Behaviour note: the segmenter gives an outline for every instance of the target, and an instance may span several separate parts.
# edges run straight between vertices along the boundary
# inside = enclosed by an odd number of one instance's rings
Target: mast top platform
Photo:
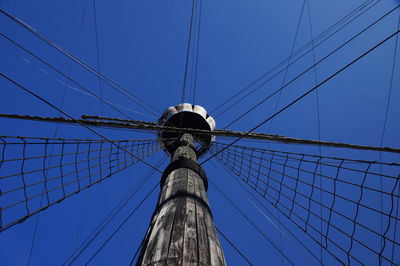
[[[209,130],[215,130],[216,124],[214,118],[210,116],[204,108],[198,105],[194,105],[189,103],[181,103],[181,104],[167,108],[159,119],[157,124],[161,126],[168,126],[181,128],[185,128]],[[170,154],[174,153],[174,143],[179,140],[182,133],[159,131],[158,134],[164,145],[164,150]],[[211,135],[205,135],[197,134],[193,136],[196,142],[196,148],[198,157],[206,153],[213,140],[215,140],[215,136]]]

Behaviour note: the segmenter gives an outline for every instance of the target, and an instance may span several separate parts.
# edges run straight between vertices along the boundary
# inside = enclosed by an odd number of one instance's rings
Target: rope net
[[[228,170],[237,176],[255,192],[293,223],[335,259],[343,264],[397,264],[400,260],[399,207],[400,181],[400,164],[329,157],[230,145],[215,142],[209,150],[216,155],[217,160]]]
[[[0,136],[0,232],[16,224],[24,221],[29,217],[107,178],[139,161],[140,160],[128,154],[123,149],[142,159],[160,150],[162,144],[157,140],[116,140],[111,143],[105,140],[60,139],[5,136]]]

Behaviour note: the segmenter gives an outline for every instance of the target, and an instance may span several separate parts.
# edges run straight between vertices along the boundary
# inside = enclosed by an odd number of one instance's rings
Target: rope
[[[337,52],[358,37],[389,15],[400,7],[400,5],[397,5],[382,16],[376,20],[346,41],[330,52],[325,56],[296,76],[282,86],[266,97],[252,107],[248,110],[226,125],[224,129],[232,125],[255,109],[263,104],[274,96],[279,93],[305,74],[309,71],[313,69],[328,58]],[[335,73],[342,72],[342,69]],[[377,47],[373,47],[372,50],[373,50]],[[315,88],[318,88],[317,84]],[[386,39],[384,42],[388,41]],[[274,113],[277,111],[275,109]],[[377,45],[380,46],[381,44]],[[358,59],[355,60],[358,61]]]
[[[24,115],[8,114],[0,114],[1,118],[19,119],[46,122],[58,122],[74,124],[83,124],[89,126],[107,127],[111,128],[126,129],[134,130],[135,129],[155,131],[160,131],[184,133],[189,133],[195,135],[212,135],[226,137],[236,137],[242,139],[255,139],[267,141],[272,141],[289,144],[312,145],[318,145],[330,147],[377,151],[396,153],[400,153],[400,149],[392,147],[382,147],[363,145],[335,142],[293,138],[279,135],[274,135],[251,132],[243,132],[227,130],[215,130],[213,131],[187,128],[181,128],[165,126],[157,126],[155,123],[142,121],[100,117],[98,119],[103,120],[110,120],[107,122],[96,120],[87,120],[69,119],[61,117],[48,117]],[[96,119],[97,116],[82,116],[85,118],[90,118]],[[111,121],[120,121],[118,122],[109,122]]]
[[[185,65],[183,81],[182,88],[181,104],[185,102],[188,76],[189,63],[191,47],[192,37],[192,29],[194,20],[195,6],[195,0],[192,0],[191,14],[190,18],[189,29],[187,46],[186,55]]]
[[[215,227],[216,229],[219,234],[228,242],[231,247],[233,247],[236,252],[250,265],[254,265],[240,250],[224,233],[216,226]]]
[[[301,53],[311,46],[313,42],[315,43],[314,48],[322,44],[331,37],[337,33],[366,12],[382,0],[379,0],[367,7],[374,0],[368,0],[358,7],[325,31],[316,37],[310,42],[306,44],[301,48],[294,53],[293,57],[302,54],[294,60],[287,66],[280,70],[279,69],[283,66],[289,61],[289,56],[277,65],[259,77],[254,81],[250,83],[245,87],[237,92],[224,102],[209,112],[214,114],[218,109],[225,105],[244,92],[255,86],[257,86],[249,92],[223,110],[217,114],[213,115],[215,119],[220,116],[237,104],[241,102],[250,95],[260,88],[266,84],[278,75],[285,71],[285,68],[291,66],[312,51],[312,48],[303,53]],[[269,75],[273,73],[278,70],[279,71],[265,81],[261,81]],[[340,26],[341,23],[346,21],[349,17],[351,20],[347,22],[342,26]],[[326,37],[324,36],[334,30],[335,31]],[[351,18],[355,13],[356,15],[355,17]],[[337,30],[334,29],[339,27]],[[365,9],[363,8],[368,7]],[[320,41],[318,40],[323,39]],[[258,85],[256,84],[261,83]]]
[[[76,140],[49,138],[36,138],[3,136],[0,143],[2,154],[0,164],[0,178],[2,189],[0,198],[1,214],[1,225],[0,232],[24,221],[29,217],[44,210],[53,205],[113,175],[161,149],[161,143],[157,140],[114,140],[110,143],[104,140]],[[44,202],[41,206],[37,204],[40,196],[45,196]],[[126,151],[136,154],[138,158],[128,155]],[[47,154],[47,150],[53,150],[53,154]],[[115,144],[123,149],[114,148]],[[51,157],[52,163],[48,164]]]
[[[294,265],[293,261],[285,254],[283,252],[264,232],[241,210],[222,190],[210,179],[209,181],[224,198],[241,214],[254,228],[261,236],[279,252],[281,256],[285,258],[291,265]]]
[[[102,221],[92,232],[71,255],[62,265],[71,265],[88,247],[96,238],[107,226],[120,212],[129,202],[136,194],[136,193],[142,189],[144,185],[148,182],[154,173],[154,169],[150,169],[147,175],[120,201],[114,208]],[[158,167],[166,160],[162,158],[156,165]]]
[[[400,200],[399,189],[399,182],[400,164],[391,164],[372,161],[355,161],[348,159],[296,153],[230,145],[215,142],[209,151],[216,155],[216,159],[236,175],[255,192],[299,228],[329,254],[341,263],[348,264],[355,261],[362,264],[374,263],[373,258],[377,264],[381,259],[393,264],[397,263],[385,252],[394,246],[399,248],[400,244],[394,235],[387,233],[394,231],[396,225],[400,220],[398,213],[394,213],[395,203]],[[370,221],[380,217],[383,221],[384,233],[380,231],[380,224]],[[383,205],[388,207],[381,210],[379,204],[374,200],[381,197],[384,201]],[[382,247],[375,245],[379,239],[386,244]],[[363,251],[366,255],[362,257],[355,256]],[[316,195],[324,195],[323,200]],[[379,185],[382,180],[384,189]],[[381,167],[383,172],[380,174]]]
[[[214,162],[212,162],[213,166],[230,182],[237,191],[243,195],[264,218],[272,225],[306,257],[309,256],[310,262],[311,264],[313,258],[318,261],[318,264],[323,265],[322,261],[318,257],[293,233],[289,230],[286,227],[279,218],[264,205],[255,195],[254,196],[251,190],[242,183],[235,179],[235,180],[239,186],[248,193],[246,194],[238,188],[236,184],[235,184],[230,180],[228,180],[227,175],[230,174],[228,168],[224,165],[220,163],[223,168],[227,170],[228,173],[223,172],[218,168]],[[264,211],[268,212],[268,214],[274,217],[276,221],[280,226],[274,223],[272,220]],[[299,248],[300,244],[312,257]],[[263,210],[253,201],[254,199],[263,209]],[[284,232],[288,232],[293,239],[292,239]],[[282,228],[286,228],[283,232]],[[251,196],[253,200],[249,198]]]
[[[85,264],[86,265],[88,265],[97,255],[105,246],[126,223],[135,213],[139,208],[147,199],[156,189],[159,185],[159,182],[152,187],[152,188],[146,195],[142,200],[130,213],[123,221],[112,233],[106,240],[96,251]]]
[[[70,77],[70,71],[69,69],[68,73],[63,72],[40,57],[34,53],[30,50],[24,47],[9,37],[4,34],[0,32],[0,36],[1,36],[8,41],[20,49],[27,53],[33,57],[37,60],[46,65],[54,71],[62,76],[70,82],[74,83],[77,86],[83,90],[84,91],[81,91],[76,88],[73,89],[76,90],[80,92],[96,99],[106,104],[120,114],[127,118],[131,118],[129,116],[117,108],[117,107],[122,108],[124,108],[123,107],[106,100],[103,99],[91,91],[83,85],[74,79]],[[64,87],[74,88],[67,84],[68,83],[63,82],[58,79],[55,80],[59,81]]]
[[[51,41],[37,31],[32,27],[25,22],[19,19],[8,12],[0,8],[0,13],[1,13],[11,20],[25,29],[40,39],[53,48],[78,64],[91,73],[100,78],[105,82],[115,89],[129,98],[137,104],[151,113],[157,118],[161,112],[138,97],[132,94],[129,90],[125,88],[121,85],[110,78],[99,72],[85,62],[75,56],[56,43]]]
[[[237,142],[242,138],[260,127],[292,106],[317,89],[324,84],[329,81],[333,78],[341,73],[349,67],[360,60],[373,51],[398,34],[400,31],[399,29],[391,34],[381,41],[376,44],[366,51],[353,60],[325,79],[317,85],[310,89],[294,100],[289,103],[278,111],[270,116],[266,119],[254,127],[242,136],[238,138],[222,149],[226,149]],[[224,151],[222,150],[208,158],[201,163],[203,164],[208,161],[214,157],[218,155],[218,153]]]

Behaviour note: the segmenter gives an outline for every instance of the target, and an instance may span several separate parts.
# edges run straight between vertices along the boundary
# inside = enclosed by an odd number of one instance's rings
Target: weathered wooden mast
[[[207,196],[207,177],[202,167],[198,164],[197,157],[204,153],[212,139],[208,141],[201,136],[193,136],[189,133],[166,137],[162,132],[159,136],[163,137],[165,147],[171,156],[171,162],[165,170],[161,180],[161,188],[157,206],[153,214],[141,251],[137,265],[226,265],[224,257],[215,228]],[[189,126],[184,120],[190,119],[192,127],[195,119],[208,119],[206,114],[198,116],[194,111],[195,106],[190,105],[192,112],[190,112],[188,104],[182,104],[175,107],[176,113],[165,121],[183,127]],[[196,140],[203,143],[201,151],[195,149]]]

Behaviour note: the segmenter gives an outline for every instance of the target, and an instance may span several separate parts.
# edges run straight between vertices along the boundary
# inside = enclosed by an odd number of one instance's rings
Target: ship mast
[[[216,231],[207,195],[208,180],[204,170],[198,162],[198,158],[206,153],[214,137],[209,135],[205,136],[183,133],[160,132],[159,135],[163,142],[165,151],[171,156],[171,162],[164,171],[160,183],[161,188],[157,204],[144,240],[137,265],[226,265],[224,257]],[[159,125],[172,125],[183,128],[193,128],[211,130],[215,129],[215,122],[202,107],[189,104],[181,104],[175,107],[168,108],[159,121]]]

